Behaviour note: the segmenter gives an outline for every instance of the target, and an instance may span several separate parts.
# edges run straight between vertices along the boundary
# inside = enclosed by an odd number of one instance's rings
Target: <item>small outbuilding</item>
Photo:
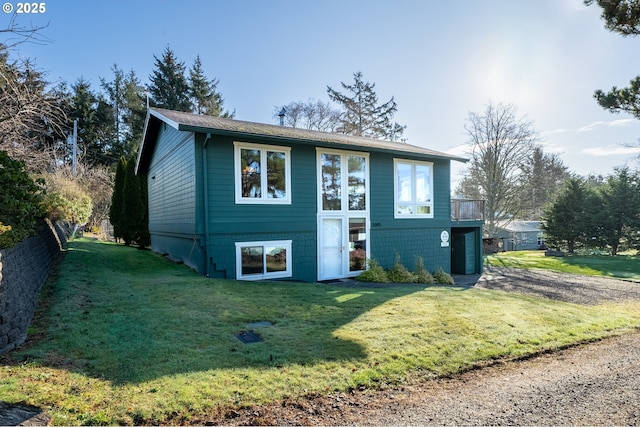
[[[509,220],[510,221],[497,221],[495,238],[501,242],[502,250],[507,251],[526,250],[545,249],[544,235],[542,230],[540,221]]]
[[[450,197],[450,162],[466,159],[409,144],[212,117],[154,108],[148,111],[136,172],[147,176],[151,249],[179,260],[206,276],[246,280],[269,279],[288,279],[314,282],[352,277],[367,269],[367,259],[372,258],[385,267],[391,267],[398,256],[410,270],[420,256],[428,269],[442,268],[452,273],[452,250],[463,244],[463,254],[455,261],[467,275],[482,271],[482,201],[452,201]]]

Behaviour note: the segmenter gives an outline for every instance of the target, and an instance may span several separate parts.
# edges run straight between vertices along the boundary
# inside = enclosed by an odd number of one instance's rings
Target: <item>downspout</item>
[[[210,139],[211,141],[211,133],[207,133],[203,146],[202,156],[203,154],[203,184],[204,222],[204,235],[203,239],[205,256],[205,276],[209,277],[210,273],[209,268],[210,263],[209,256],[208,244],[209,222],[209,208],[208,185],[208,171],[207,146]]]

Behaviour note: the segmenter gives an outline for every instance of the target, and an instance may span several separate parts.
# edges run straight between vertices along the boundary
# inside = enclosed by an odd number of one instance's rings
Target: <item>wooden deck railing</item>
[[[484,221],[484,200],[473,200],[455,199],[451,199],[451,217],[452,221]]]

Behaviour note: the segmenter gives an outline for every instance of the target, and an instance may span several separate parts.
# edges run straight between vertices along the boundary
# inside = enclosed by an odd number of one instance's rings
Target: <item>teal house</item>
[[[244,280],[287,279],[311,282],[354,277],[366,268],[369,257],[385,267],[391,267],[398,256],[410,270],[419,255],[428,269],[442,268],[448,272],[467,274],[481,273],[482,267],[482,201],[450,200],[450,162],[466,159],[407,144],[272,125],[254,123],[152,108],[148,112],[142,144],[138,154],[137,173],[148,176],[149,227],[152,250],[180,261],[206,276]]]

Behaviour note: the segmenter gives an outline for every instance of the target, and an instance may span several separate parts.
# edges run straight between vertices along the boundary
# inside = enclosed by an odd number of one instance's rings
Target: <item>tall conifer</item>
[[[151,97],[152,105],[156,107],[179,111],[191,112],[191,102],[189,98],[189,88],[185,74],[186,68],[183,62],[178,61],[173,51],[168,46],[164,52],[161,59],[157,58],[154,54],[155,64],[155,68],[149,78],[151,83],[148,87]]]
[[[121,157],[117,165],[114,186],[109,214],[110,221],[114,230],[114,236],[116,240],[123,238],[123,228],[124,224],[122,223],[123,215],[123,197],[126,163],[127,163],[125,158]]]

